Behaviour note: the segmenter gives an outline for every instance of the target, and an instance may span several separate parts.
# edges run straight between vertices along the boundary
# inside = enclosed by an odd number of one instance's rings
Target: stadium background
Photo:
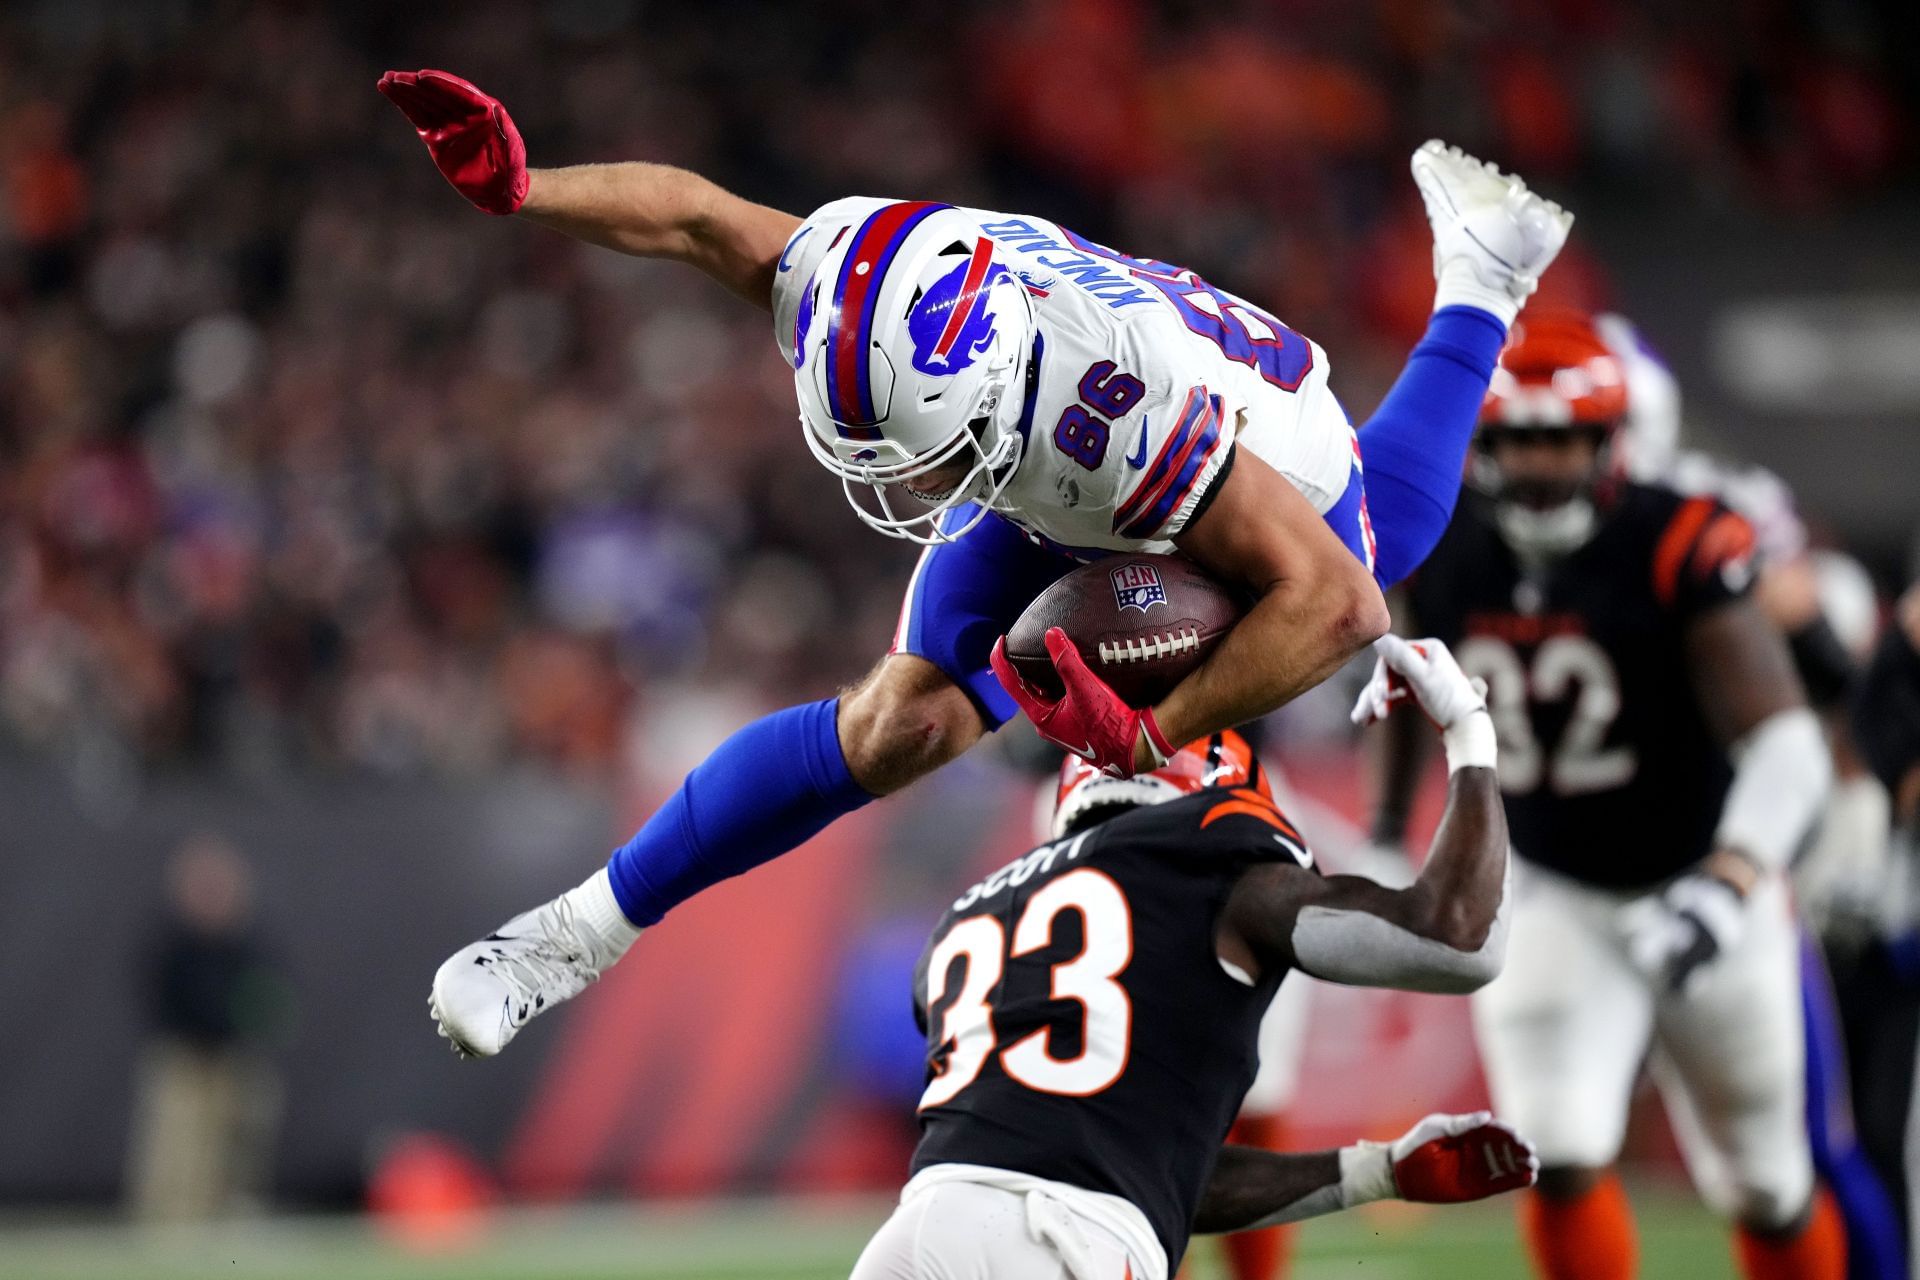
[[[1691,437],[1772,466],[1794,483],[1816,531],[1894,584],[1909,567],[1920,466],[1920,191],[1914,183],[1920,11],[1898,0],[1725,0],[1681,7],[1621,0],[1134,3],[1117,0],[673,4],[627,0],[422,5],[20,0],[0,11],[0,806],[0,973],[7,983],[0,1135],[0,1274],[173,1274],[149,1240],[27,1226],[49,1210],[107,1210],[121,1194],[174,850],[211,835],[237,849],[252,873],[255,928],[278,976],[259,1013],[282,1093],[270,1186],[279,1209],[355,1209],[394,1167],[470,1169],[481,1198],[566,1202],[887,1190],[903,1170],[919,1064],[905,1000],[909,964],[947,892],[1026,845],[1032,784],[1007,752],[988,749],[677,914],[594,993],[488,1064],[454,1063],[423,1012],[432,967],[477,928],[575,881],[725,732],[754,713],[851,680],[886,646],[911,552],[862,530],[803,450],[765,320],[698,277],[476,214],[447,189],[372,82],[385,67],[447,66],[507,101],[538,165],[633,157],[686,164],[762,202],[798,211],[847,192],[925,196],[1054,216],[1099,240],[1188,264],[1317,337],[1353,410],[1372,405],[1419,330],[1429,299],[1428,239],[1404,156],[1433,134],[1517,168],[1581,217],[1546,294],[1633,315],[1680,371]],[[1326,1142],[1480,1096],[1460,1003],[1326,992],[1313,1016],[1300,1139]],[[519,1240],[515,1274],[723,1274],[735,1247],[747,1274],[833,1274],[879,1212],[866,1200],[828,1224],[819,1262],[786,1217],[732,1216],[695,1229],[668,1210],[494,1226],[481,1255]],[[1331,689],[1269,725],[1322,850],[1337,863],[1364,807],[1364,784]],[[1507,1218],[1491,1209],[1448,1224],[1391,1216],[1308,1236],[1328,1259],[1406,1248],[1395,1275],[1444,1274],[1448,1238],[1499,1242]],[[262,1275],[310,1251],[341,1275],[358,1234],[252,1235]],[[1708,1275],[1722,1260],[1712,1229],[1676,1207],[1672,1238],[1696,1242]],[[684,1227],[718,1251],[645,1271]]]

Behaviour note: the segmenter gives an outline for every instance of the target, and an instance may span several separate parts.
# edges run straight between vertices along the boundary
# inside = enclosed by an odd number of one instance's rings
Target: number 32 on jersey
[[[958,921],[931,952],[925,1004],[930,1015],[947,996],[956,960],[965,958],[964,974],[957,994],[940,1017],[936,1042],[950,1046],[944,1065],[929,1083],[918,1105],[922,1110],[949,1102],[973,1082],[997,1050],[1002,1068],[1010,1079],[1038,1092],[1079,1097],[1094,1095],[1112,1086],[1124,1073],[1129,1053],[1132,1001],[1117,980],[1132,958],[1132,919],[1126,896],[1109,875],[1084,867],[1059,877],[1033,894],[1014,926],[1010,940],[998,918],[984,914]],[[1050,1023],[1005,1046],[999,1046],[991,1001],[1009,961],[1043,950],[1052,943],[1056,920],[1068,911],[1080,914],[1084,941],[1080,954],[1051,966],[1051,999],[1078,1002],[1081,1022],[1080,1052],[1068,1058],[1055,1057],[1049,1045]]]
[[[1602,648],[1587,636],[1563,634],[1546,639],[1528,664],[1506,640],[1475,635],[1456,647],[1456,658],[1465,674],[1486,681],[1489,708],[1498,738],[1501,789],[1513,795],[1526,794],[1545,782],[1554,793],[1568,797],[1626,786],[1638,769],[1637,755],[1629,745],[1608,747],[1604,742],[1621,709],[1621,691],[1615,667]],[[1564,729],[1550,754],[1533,729],[1532,704],[1569,700],[1574,704]]]

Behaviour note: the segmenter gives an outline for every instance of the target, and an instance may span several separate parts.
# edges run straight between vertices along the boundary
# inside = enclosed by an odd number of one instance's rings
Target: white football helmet
[[[1679,385],[1669,367],[1633,323],[1617,313],[1596,315],[1594,326],[1624,368],[1628,391],[1628,406],[1618,447],[1624,455],[1616,460],[1633,480],[1660,482],[1667,479],[1678,455],[1681,430],[1681,405]]]
[[[949,205],[896,201],[843,230],[827,251],[804,290],[791,341],[800,414],[808,443],[818,461],[841,479],[848,501],[862,521],[883,534],[925,544],[953,541],[983,519],[1017,470],[1023,444],[1017,428],[1025,397],[1020,381],[1034,341],[1034,317],[1028,292],[976,220]],[[957,461],[968,465],[956,485],[925,497],[926,509],[901,515],[893,511],[893,488]],[[943,528],[946,513],[970,501],[980,504],[970,519]]]

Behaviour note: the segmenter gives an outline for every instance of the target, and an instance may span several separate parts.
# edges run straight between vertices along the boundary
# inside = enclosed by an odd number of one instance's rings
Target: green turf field
[[[497,1214],[474,1239],[428,1251],[401,1247],[359,1218],[291,1218],[221,1229],[139,1229],[97,1222],[0,1224],[0,1280],[748,1280],[840,1280],[889,1206],[880,1200],[816,1203],[779,1202],[712,1208],[595,1209]],[[1513,1235],[1511,1208],[1505,1204],[1440,1210],[1390,1204],[1308,1225],[1303,1234],[1292,1280],[1477,1280],[1526,1274]],[[1724,1236],[1717,1225],[1682,1196],[1641,1192],[1635,1195],[1641,1210],[1643,1277],[1725,1280],[1733,1275]],[[1195,1280],[1214,1277],[1206,1242],[1196,1250]]]

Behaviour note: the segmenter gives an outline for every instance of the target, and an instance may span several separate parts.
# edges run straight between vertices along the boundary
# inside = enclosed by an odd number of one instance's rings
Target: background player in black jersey
[[[1846,697],[1880,630],[1879,603],[1872,577],[1864,565],[1835,546],[1818,546],[1785,479],[1751,461],[1683,445],[1682,391],[1674,374],[1636,325],[1620,314],[1594,315],[1593,327],[1623,365],[1627,394],[1626,412],[1610,451],[1612,468],[1632,479],[1720,499],[1754,530],[1753,599],[1785,636],[1810,704],[1824,719],[1836,773],[1816,835],[1792,865],[1792,887],[1799,914],[1825,945],[1834,976],[1862,996],[1876,985],[1870,974],[1845,982],[1863,944],[1885,924],[1888,884],[1898,876],[1886,837],[1890,795],[1861,758],[1845,722]],[[1809,973],[1803,986],[1811,1003],[1829,1005],[1825,974]],[[1824,1170],[1848,1159],[1830,1125],[1826,1143]],[[1808,1026],[1809,1049],[1837,1057],[1838,1046],[1821,1044],[1822,1027]],[[1845,1104],[1844,1098],[1809,1098],[1810,1115]],[[1851,1237],[1875,1254],[1888,1247]],[[1848,1214],[1848,1196],[1841,1193],[1841,1209]]]
[[[1396,891],[1356,877],[1321,877],[1300,834],[1275,805],[1264,773],[1239,735],[1227,732],[1188,747],[1155,773],[1115,780],[1070,757],[1063,768],[1053,839],[962,893],[937,926],[915,975],[916,1009],[929,1035],[929,1080],[919,1108],[923,1134],[900,1206],[856,1264],[854,1280],[1164,1280],[1194,1231],[1221,1232],[1291,1221],[1386,1197],[1452,1203],[1530,1185],[1536,1168],[1529,1146],[1486,1114],[1429,1117],[1396,1142],[1291,1156],[1222,1144],[1255,1072],[1257,1028],[1283,979],[1296,968],[1333,981],[1441,992],[1472,991],[1498,972],[1504,947],[1506,836],[1494,771],[1494,734],[1482,698],[1442,647],[1388,639],[1363,705],[1379,716],[1408,692],[1443,730],[1451,772],[1448,808],[1420,879]]]
[[[1834,764],[1834,779],[1813,835],[1792,861],[1790,887],[1803,930],[1801,985],[1808,1086],[1805,1110],[1814,1166],[1846,1228],[1849,1276],[1856,1280],[1906,1280],[1905,1247],[1890,1186],[1900,1183],[1896,1134],[1904,1131],[1906,1080],[1892,1093],[1901,1099],[1898,1114],[1889,1114],[1879,1046],[1883,1028],[1906,1015],[1899,983],[1889,982],[1882,939],[1894,932],[1904,875],[1889,832],[1890,793],[1862,758],[1845,719],[1846,697],[1880,630],[1879,603],[1872,577],[1861,563],[1832,546],[1816,547],[1789,484],[1763,466],[1683,445],[1681,387],[1650,341],[1624,315],[1600,314],[1592,325],[1624,368],[1627,397],[1625,417],[1610,451],[1613,468],[1630,478],[1718,499],[1746,520],[1754,535],[1752,599],[1784,635],[1811,707],[1822,718]],[[1683,1151],[1703,1148],[1694,1114],[1669,1105]]]
[[[1475,1025],[1497,1111],[1539,1143],[1544,1173],[1523,1217],[1536,1265],[1546,1277],[1623,1280],[1635,1273],[1635,1240],[1625,1197],[1608,1173],[1622,1142],[1632,1085],[1651,1041],[1655,1074],[1672,1105],[1698,1123],[1682,1126],[1691,1172],[1708,1203],[1738,1221],[1741,1265],[1750,1277],[1839,1277],[1844,1249],[1830,1202],[1816,1191],[1803,1119],[1804,1069],[1796,939],[1782,871],[1818,814],[1832,768],[1782,636],[1749,597],[1753,535],[1747,522],[1713,498],[1625,481],[1608,463],[1609,445],[1628,404],[1621,364],[1583,316],[1545,316],[1515,331],[1487,397],[1471,495],[1411,587],[1409,624],[1454,643],[1462,669],[1487,681],[1516,860],[1512,963],[1475,1001]],[[1385,790],[1404,794],[1413,777],[1409,752],[1395,752]]]

